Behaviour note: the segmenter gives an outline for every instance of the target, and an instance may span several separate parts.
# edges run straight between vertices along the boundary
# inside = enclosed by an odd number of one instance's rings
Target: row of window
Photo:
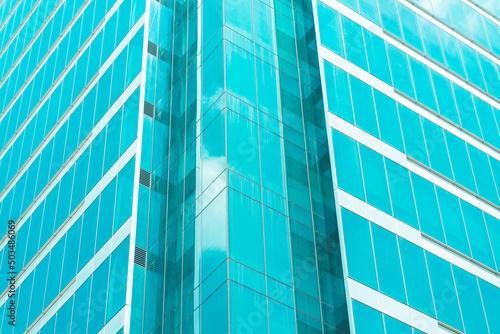
[[[57,213],[54,206],[50,207],[51,213],[49,221],[55,221],[56,226],[63,222],[69,214],[77,206],[134,140],[137,136],[136,126],[137,122],[138,98],[138,90],[127,102],[122,109],[117,112],[102,131],[97,136],[61,180],[61,192],[59,196]],[[64,153],[66,132],[61,138],[55,137],[53,144],[46,149],[43,154],[39,156],[6,196],[2,202],[1,214],[3,218],[17,220],[38,195],[47,183],[60,168],[60,160],[55,159],[56,156],[62,157]],[[56,186],[46,197],[56,200],[58,196],[58,189]],[[79,131],[66,129],[70,135]],[[73,173],[76,175],[73,182]],[[4,228],[2,233],[7,233]]]
[[[494,0],[475,0],[469,2],[474,3],[480,6],[488,11],[492,14],[498,17],[500,17],[500,7],[496,1]]]
[[[451,0],[447,2],[447,8],[441,4],[431,4],[431,1],[415,0],[409,2],[412,2],[436,15],[436,17],[442,20],[460,32],[481,45],[490,51],[500,54],[500,31],[498,25],[486,18],[470,7],[459,0]],[[359,0],[359,7],[357,0],[340,0],[340,2],[401,39],[403,39],[403,34],[415,32],[414,12],[408,9],[397,0],[378,0],[378,9],[377,6],[377,1],[365,0]],[[448,40],[448,34],[443,32],[441,36]],[[424,43],[431,42],[423,40]],[[419,19],[422,17],[417,14]],[[423,37],[427,39],[428,35]]]
[[[496,84],[499,80],[498,71],[498,65],[462,42],[441,29],[437,28],[431,23],[419,16],[402,4],[398,2],[398,8],[400,13],[404,36],[402,40],[429,56],[483,90],[497,97],[500,97],[500,91]],[[498,38],[500,38],[500,31],[497,32]],[[444,47],[441,47],[440,38]],[[498,52],[500,55],[500,44]]]
[[[130,216],[132,212],[131,208],[133,187],[134,167],[134,158],[127,163],[127,164],[77,220],[66,233],[17,288],[18,294],[17,298],[18,312],[16,319],[16,329],[23,331],[45,310],[55,298],[102,247]],[[38,251],[36,244],[40,231],[40,248],[46,241],[41,238],[51,235],[59,227],[46,226],[53,222],[48,217],[33,216],[30,224],[21,226],[19,237],[29,235],[29,240],[19,239],[16,248],[16,257],[19,261],[24,255],[23,246],[28,248],[25,250],[33,255]],[[47,201],[47,206],[54,206],[58,203],[55,199]],[[115,278],[125,282],[126,270],[124,275]],[[31,295],[32,291],[37,291],[35,295]]]
[[[57,13],[23,56],[22,60],[15,67],[7,78],[3,81],[1,90],[3,94],[1,103],[2,113],[19,90],[25,83],[39,64],[69,22],[73,17],[73,5],[60,6]],[[69,50],[63,49],[59,57],[57,70],[62,70],[76,53],[81,45],[78,42],[81,32],[74,27],[70,29],[73,33],[72,44]],[[2,56],[2,78],[6,75],[20,55],[24,48],[22,44],[17,49],[15,45],[10,45],[7,50]],[[45,79],[39,79],[39,85],[44,81],[48,82],[45,87],[50,86],[55,79],[59,76],[59,71],[53,75],[55,60],[58,52],[54,52],[50,57],[48,62],[51,66],[44,65],[40,72],[36,75],[43,78],[45,68],[49,68]],[[19,36],[16,41],[28,44],[32,39],[25,39]],[[68,48],[69,32],[65,39],[64,47]],[[41,93],[42,91],[39,86],[35,86]],[[85,41],[87,36],[84,37],[81,43]],[[52,27],[54,22],[56,22],[56,26]],[[90,21],[90,30],[92,24]],[[38,102],[38,97],[35,102]]]
[[[0,25],[2,25],[5,21],[7,17],[11,12],[13,7],[15,6],[17,2],[12,0],[7,0],[0,3]]]
[[[447,32],[427,20],[399,2],[390,3],[392,11],[388,11],[395,13],[394,22],[384,25],[384,28],[397,37],[433,59],[483,90],[497,97],[500,97],[500,91],[497,84],[499,76],[499,69],[498,65],[490,60]],[[376,17],[367,17],[372,21],[380,26],[380,22],[376,11],[372,11],[363,14],[372,14]],[[330,10],[320,3],[320,14],[328,13]],[[500,31],[496,31],[497,37],[500,40]],[[329,17],[323,17],[322,20],[329,20]],[[498,46],[498,52],[500,55],[500,43]]]
[[[354,326],[357,334],[395,334],[393,333],[402,334],[425,334],[420,331],[381,312],[355,300],[352,300]]]
[[[143,37],[140,31],[103,75],[85,98],[73,112],[69,118],[52,138],[51,141],[63,145],[65,137],[67,144],[63,147],[65,152],[64,156],[53,156],[51,161],[54,166],[62,165],[86,137],[124,90],[138,74],[141,68],[142,42]],[[71,99],[64,98],[71,95],[73,85],[78,86],[73,90],[80,92],[91,78],[87,75],[87,80],[73,80],[78,78],[80,72],[85,78],[87,56],[80,59],[85,68],[81,72],[77,70],[70,73],[28,124],[24,130],[3,157],[0,163],[0,170],[3,177],[0,177],[0,188],[4,188],[12,179],[37,148],[46,136],[58,122],[69,106]],[[39,156],[50,150],[50,145],[44,149]],[[59,168],[53,168],[54,174]],[[97,71],[99,63],[94,67]],[[69,134],[67,139],[66,132]]]
[[[345,209],[342,209],[342,217],[345,240],[348,275],[354,279],[446,324],[458,330],[468,333],[498,333],[500,329],[498,298],[500,298],[500,289],[408,241]]]
[[[500,162],[437,125],[395,101],[362,81],[325,61],[325,80],[327,87],[329,109],[342,118],[414,158],[424,164],[494,203],[500,204],[497,189],[500,185]],[[482,117],[483,121],[495,122],[494,116],[489,105],[483,104],[477,98],[476,105],[483,107],[481,115],[485,116],[489,113],[492,118]],[[491,132],[491,138],[500,146],[500,136],[498,130]]]
[[[409,171],[398,164],[337,131],[333,129],[333,142],[338,184],[341,189],[390,215],[444,243],[462,253],[495,270],[500,270],[500,221],[492,216],[421,177]]]
[[[438,18],[464,35],[473,40],[488,50],[500,55],[500,29],[497,24],[484,16],[467,4],[459,0],[449,0],[444,3],[436,3],[436,1],[413,0],[411,1],[434,15]]]
[[[19,55],[37,32],[45,21],[52,13],[54,9],[62,0],[52,0],[39,3],[34,9],[33,7],[37,1],[35,0],[21,0],[16,8],[7,21],[3,23],[2,29],[0,31],[0,50],[5,53],[5,47],[13,38],[17,38],[9,46],[9,48],[17,49],[15,54]],[[84,1],[77,1],[75,9],[80,8]],[[73,4],[68,5],[69,9],[69,14],[72,18]],[[29,18],[25,21],[26,17],[32,10],[32,12]]]
[[[445,117],[454,123],[493,145],[500,147],[499,131],[495,117],[500,117],[500,111],[493,108],[487,103],[423,64],[346,17],[342,16],[326,5],[321,5],[319,9],[323,8],[323,18],[330,20],[323,23],[330,25],[321,28],[328,36],[322,39],[323,44],[351,62],[402,92],[408,96]],[[494,87],[498,86],[498,74],[493,82]],[[487,70],[487,73],[497,73],[495,68]],[[342,21],[343,35],[340,28]]]
[[[111,320],[125,305],[129,247],[129,240],[128,236],[103,262],[93,273],[47,322],[38,333],[82,333],[95,334]],[[24,287],[30,291],[41,291],[47,282],[37,280],[37,274],[35,274],[33,285]],[[15,334],[20,327],[22,331],[33,322],[30,320],[25,327],[18,314],[14,330]],[[4,322],[2,332],[11,334],[12,329]],[[44,275],[47,268],[37,268]],[[38,306],[31,303],[29,310],[31,320],[31,308]],[[28,311],[28,307],[19,310],[23,313]],[[48,283],[52,278],[49,270]],[[21,289],[21,298],[25,289]],[[37,293],[35,297],[41,295]],[[23,305],[29,305],[29,302]]]
[[[45,56],[55,40],[59,37],[73,16],[73,9],[77,10],[80,8],[74,8],[72,3],[65,2],[66,4],[61,5],[55,14],[54,19],[50,21],[33,42],[32,46],[23,54],[28,43],[31,43],[34,36],[37,31],[33,30],[33,36],[29,36],[25,39],[18,35],[4,52],[0,55],[0,77],[4,79],[4,77],[12,67],[14,63],[18,60],[18,57],[22,55],[23,59],[23,71],[26,71],[26,65],[29,65],[28,73],[20,80],[28,78],[34,69]],[[53,8],[45,14],[49,16]],[[50,35],[52,30],[55,35]],[[58,24],[53,26],[54,21]],[[54,3],[51,5],[55,6],[58,5]],[[2,84],[7,84],[4,80]],[[18,72],[14,73],[17,77]],[[36,20],[36,16],[33,18]],[[43,16],[41,19],[45,19]],[[37,10],[41,7],[39,6]]]
[[[17,232],[16,245],[16,267],[20,270],[31,261],[34,256],[45,244],[66,219],[69,214],[82,202],[82,196],[88,194],[91,189],[71,193],[72,189],[77,190],[78,187],[83,188],[83,185],[79,186],[78,182],[85,183],[86,179],[80,181],[77,179],[85,175],[78,175],[74,174],[75,171],[73,167],[63,178],[63,179],[37,208],[33,213]],[[105,210],[101,215],[107,219],[99,225],[108,224],[108,231],[113,225],[113,220],[117,221],[114,230],[115,232],[128,217],[127,213],[131,208],[126,206],[131,201],[132,187],[126,188],[133,181],[122,176],[118,178],[118,182],[112,181],[108,187],[102,193],[101,203],[106,202]],[[117,189],[121,190],[117,197],[117,207],[115,215],[113,215],[115,205],[113,205]],[[106,234],[102,234],[99,239],[102,241],[101,246],[108,238]],[[7,272],[6,265],[2,272]],[[6,253],[6,247],[2,250]],[[67,195],[68,199],[63,198]]]
[[[3,146],[7,143],[39,102],[43,96],[62,73],[66,71],[65,68],[92,31],[92,20],[84,15],[79,18],[78,23],[73,26],[70,33],[63,38],[57,48],[58,52],[54,52],[22,93],[0,123],[0,127],[6,134],[2,140]],[[51,94],[62,94],[57,100],[61,115],[66,110],[111,54],[116,46],[120,43],[138,17],[133,18],[129,23],[131,0],[122,3],[121,11],[117,11],[107,23],[103,30],[101,30],[92,43],[83,53],[76,64],[66,72],[67,74],[58,87],[53,90]],[[17,73],[12,73],[8,80],[1,89],[9,88],[5,102],[6,106],[18,88],[13,89],[16,82]],[[28,65],[21,63],[15,70],[26,70]],[[20,76],[17,80],[17,86],[24,85],[24,81]],[[118,20],[118,12],[122,12],[124,19]],[[86,13],[92,13],[93,7],[88,6]],[[82,22],[85,22],[85,28],[81,28]],[[117,26],[120,27],[117,32]],[[30,50],[39,50],[33,48]]]

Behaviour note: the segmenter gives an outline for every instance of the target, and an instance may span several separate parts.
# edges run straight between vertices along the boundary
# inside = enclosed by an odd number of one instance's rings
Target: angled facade
[[[341,334],[386,333],[499,333],[500,265],[500,7],[492,0],[449,0],[445,1],[373,0],[5,0],[0,3],[0,295],[0,333],[187,333],[209,334],[296,333]]]
[[[333,1],[325,0],[316,2],[320,42],[319,53],[326,99],[327,119],[334,174],[337,209],[351,330],[358,333],[496,333],[500,331],[498,319],[500,240],[500,191],[500,135],[500,78],[499,3],[494,1],[425,1],[387,0]]]

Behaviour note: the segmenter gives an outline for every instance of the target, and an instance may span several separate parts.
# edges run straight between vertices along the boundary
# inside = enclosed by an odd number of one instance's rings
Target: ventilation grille
[[[154,105],[146,101],[145,100],[144,107],[144,114],[149,117],[153,118],[154,116]]]
[[[141,169],[140,168],[140,172],[139,183],[144,186],[148,188],[150,188],[150,185],[151,173],[145,170]]]
[[[153,272],[159,275],[163,276],[164,274],[164,262],[162,258],[160,257],[158,257],[147,269],[148,271]]]
[[[159,178],[156,183],[153,184],[152,189],[156,192],[164,195],[165,197],[167,194],[167,181],[163,178]]]
[[[146,264],[146,250],[136,246],[135,249],[134,263],[144,268],[145,268]]]
[[[155,56],[157,55],[157,51],[158,47],[157,45],[150,41],[148,41],[148,53],[153,54],[151,55]]]

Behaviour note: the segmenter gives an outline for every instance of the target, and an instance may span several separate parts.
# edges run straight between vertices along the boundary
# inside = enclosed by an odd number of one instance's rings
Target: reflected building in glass
[[[499,309],[500,285],[497,263],[500,259],[500,78],[500,7],[492,0],[411,1],[407,0],[43,0],[5,0],[0,3],[0,185],[0,303],[0,333],[196,333],[200,334],[305,333],[320,334],[377,333],[500,333]],[[7,277],[16,272],[15,296],[9,296]],[[14,247],[8,236],[8,220],[16,222]],[[15,327],[8,324],[12,301],[15,306]],[[15,248],[14,270],[9,261]]]

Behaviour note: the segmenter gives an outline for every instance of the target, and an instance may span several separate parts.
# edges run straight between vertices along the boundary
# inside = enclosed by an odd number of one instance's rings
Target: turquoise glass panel
[[[460,200],[463,216],[473,258],[493,269],[496,269],[491,246],[490,240],[485,222],[483,216],[483,212],[478,208],[465,201]]]
[[[353,316],[355,325],[356,333],[361,334],[384,334],[384,324],[382,314],[376,310],[370,307],[355,300],[354,299],[352,303],[353,311]]]
[[[398,104],[399,113],[402,127],[405,146],[406,150],[406,154],[426,165],[429,166],[428,156],[425,144],[425,141],[419,115],[406,107],[400,104]]]
[[[457,293],[455,286],[450,264],[444,260],[426,251],[426,254],[433,295],[435,296],[434,300],[437,311],[437,319],[463,332],[463,327]]]
[[[229,224],[228,228],[229,248],[229,256],[233,259],[258,271],[264,272],[264,250],[263,229],[261,207],[259,203],[235,191],[230,190],[229,193],[228,205],[234,210],[229,210]],[[249,245],[252,245],[253,252],[247,252]]]
[[[424,133],[427,150],[429,156],[430,164],[431,168],[452,180],[453,180],[453,175],[448,154],[448,151],[444,136],[444,133],[442,128],[434,123],[422,117],[422,122]]]
[[[413,187],[421,231],[444,243],[445,241],[438,204],[435,191],[435,186],[430,182],[416,174],[412,173],[411,176]]]
[[[364,70],[368,72],[368,67],[366,54],[365,50],[362,30],[361,26],[345,16],[341,16],[342,27],[344,36],[345,46],[346,59]]]
[[[500,331],[500,319],[497,315],[499,310],[498,300],[500,300],[500,289],[497,287],[483,280],[478,279],[480,291],[481,293],[484,309],[486,316],[488,325],[490,332],[494,333]]]
[[[324,4],[320,1],[318,1],[318,16],[320,32],[321,43],[325,46],[339,55],[344,57],[344,50],[341,27],[340,21],[340,17],[339,13],[334,10],[330,7]]]
[[[373,243],[380,291],[385,294],[405,304],[407,303],[407,301],[403,279],[401,263],[398,250],[398,245],[396,236],[392,233],[382,228],[375,224],[371,224]]]
[[[325,81],[328,105],[328,109],[335,114],[352,124],[354,124],[354,119],[351,99],[348,76],[346,72],[326,61],[324,61]]]
[[[415,228],[419,229],[415,203],[409,172],[407,169],[389,159],[385,159],[386,170],[394,217]]]
[[[471,255],[463,218],[458,198],[452,194],[437,186],[437,193],[446,239],[448,245],[469,256]]]
[[[482,301],[478,286],[477,278],[473,275],[453,265],[453,272],[458,294],[465,329],[466,333],[486,333],[488,330]]]
[[[350,76],[351,89],[354,113],[355,120],[355,124],[375,137],[379,139],[379,132],[373,96],[372,89],[369,85],[354,77]]]
[[[349,276],[358,281],[378,291],[378,286],[373,253],[370,230],[370,225],[368,221],[361,217],[345,209],[342,209],[342,223],[344,231],[344,235],[348,272]]]
[[[373,90],[377,115],[379,121],[380,139],[404,153],[404,147],[400,121],[396,103],[395,101],[386,95],[376,90]]]
[[[367,200],[368,203],[378,208],[388,214],[392,215],[392,211],[389,194],[388,186],[383,156],[363,145],[360,145],[360,153]]]
[[[432,301],[433,296],[432,294],[424,251],[419,247],[400,237],[398,237],[399,247],[408,301],[408,305],[413,308],[432,317],[435,317],[435,312],[434,305]]]
[[[335,162],[338,186],[349,193],[358,198],[364,200],[365,198],[363,184],[363,180],[361,172],[361,167],[357,142],[341,133],[335,130],[332,130]]]

